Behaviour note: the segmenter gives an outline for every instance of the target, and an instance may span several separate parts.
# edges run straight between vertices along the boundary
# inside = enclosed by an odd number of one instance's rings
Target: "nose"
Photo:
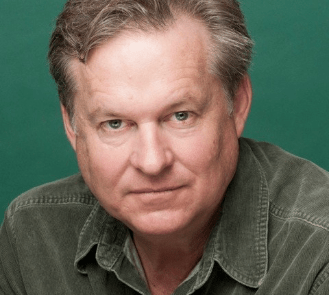
[[[134,143],[133,151],[131,155],[131,162],[133,166],[141,171],[145,174],[152,176],[158,175],[168,167],[172,165],[174,157],[167,140],[166,140],[158,126],[157,126],[150,123],[140,127],[137,133],[136,140]]]

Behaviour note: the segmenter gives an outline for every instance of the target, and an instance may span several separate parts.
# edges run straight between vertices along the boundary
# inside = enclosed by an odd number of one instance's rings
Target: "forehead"
[[[209,43],[209,35],[205,26],[201,22],[182,15],[176,22],[165,30],[148,32],[134,31],[125,31],[92,51],[89,56],[87,63],[73,62],[71,68],[78,83],[78,100],[82,96],[94,97],[96,94],[100,96],[115,97],[119,99],[128,98],[135,98],[138,92],[138,98],[164,91],[165,95],[175,92],[195,92],[200,91],[200,85],[205,86],[210,72],[208,63]]]
[[[76,60],[72,60],[72,68],[75,72],[79,66],[82,70],[103,58],[104,55],[113,55],[112,62],[117,61],[120,67],[129,64],[138,67],[149,57],[144,54],[145,59],[140,61],[140,58],[145,52],[146,47],[159,55],[166,56],[162,53],[168,52],[175,53],[177,57],[180,55],[186,59],[193,55],[194,61],[203,65],[204,61],[208,61],[207,57],[209,51],[210,35],[205,25],[200,21],[185,15],[179,15],[174,22],[161,30],[153,29],[147,31],[135,30],[124,30],[114,37],[106,42],[90,51],[86,65]],[[139,62],[133,59],[139,52]]]

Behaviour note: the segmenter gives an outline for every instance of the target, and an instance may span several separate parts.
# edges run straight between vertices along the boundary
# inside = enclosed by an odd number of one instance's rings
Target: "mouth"
[[[178,190],[182,188],[184,186],[177,186],[173,187],[169,187],[153,188],[144,188],[136,189],[131,191],[132,194],[158,194],[170,192]]]
[[[174,186],[152,187],[144,187],[138,188],[131,190],[129,194],[134,200],[136,202],[145,209],[152,210],[152,211],[156,210],[162,210],[175,207],[175,204],[179,203],[181,199],[181,195],[185,186],[181,185],[182,186]]]

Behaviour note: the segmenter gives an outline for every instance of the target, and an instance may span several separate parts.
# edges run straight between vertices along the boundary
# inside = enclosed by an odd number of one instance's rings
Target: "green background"
[[[329,137],[328,125],[329,119],[328,79],[329,59],[329,0],[278,0],[274,1],[254,0],[244,0],[241,5],[245,13],[249,30],[256,44],[253,64],[250,72],[254,89],[254,99],[252,109],[244,135],[249,137],[274,143],[297,155],[311,160],[329,171],[329,159],[328,155]],[[56,17],[64,4],[63,0],[50,1],[40,0],[0,0],[0,126],[0,221],[10,201],[24,191],[37,185],[67,176],[78,171],[74,154],[65,137],[62,125],[55,86],[48,73],[46,58],[48,41]]]

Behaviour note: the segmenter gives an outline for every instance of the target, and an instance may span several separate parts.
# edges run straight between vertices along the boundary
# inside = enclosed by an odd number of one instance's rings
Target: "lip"
[[[130,192],[130,193],[135,194],[151,194],[162,193],[174,191],[179,189],[183,187],[184,186],[177,186],[173,187],[169,187],[153,188],[145,188],[135,189]]]

